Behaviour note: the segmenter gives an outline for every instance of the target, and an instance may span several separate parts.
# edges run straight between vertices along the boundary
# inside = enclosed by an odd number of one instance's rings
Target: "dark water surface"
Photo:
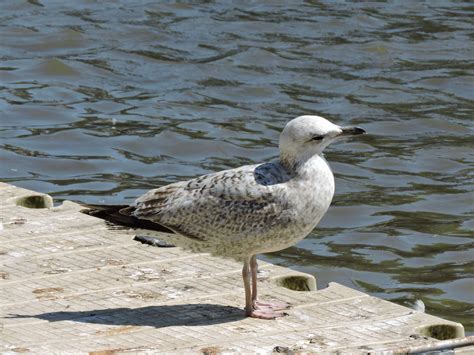
[[[166,5],[142,1],[0,1],[0,180],[53,195],[56,200],[71,199],[94,203],[126,203],[149,188],[219,170],[274,159],[280,130],[288,120],[302,114],[320,114],[341,125],[358,124],[371,133],[358,140],[331,146],[326,155],[335,172],[337,189],[333,205],[315,232],[296,246],[263,258],[316,275],[321,288],[332,280],[405,305],[421,298],[428,312],[464,323],[468,331],[474,331],[473,138],[474,100],[474,5],[458,1],[339,2],[320,1],[247,4]]]

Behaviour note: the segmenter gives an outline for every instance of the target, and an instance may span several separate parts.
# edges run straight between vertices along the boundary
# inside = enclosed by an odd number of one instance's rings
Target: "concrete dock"
[[[335,283],[317,292],[315,277],[260,261],[259,286],[262,299],[276,299],[291,304],[286,316],[275,320],[243,318],[243,289],[240,263],[203,254],[192,254],[176,248],[149,247],[132,240],[132,236],[123,232],[108,230],[102,220],[80,213],[81,206],[68,201],[54,208],[50,196],[0,183],[0,322],[0,353],[56,353],[67,352],[96,354],[143,353],[185,353],[208,354],[231,353],[382,353],[407,353],[410,349],[449,348],[458,343],[457,353],[467,353],[473,350],[470,337],[465,339],[462,325],[394,304]]]

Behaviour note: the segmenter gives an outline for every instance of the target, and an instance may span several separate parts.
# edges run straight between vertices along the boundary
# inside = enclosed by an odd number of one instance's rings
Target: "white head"
[[[306,161],[315,155],[320,155],[328,145],[339,138],[366,133],[363,129],[356,127],[341,127],[334,124],[322,117],[318,116],[311,116],[307,115],[298,117],[288,122],[281,134],[279,144],[280,154],[280,158],[283,164],[289,167],[294,167]]]

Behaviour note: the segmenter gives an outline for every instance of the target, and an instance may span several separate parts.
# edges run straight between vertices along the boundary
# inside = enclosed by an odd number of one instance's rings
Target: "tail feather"
[[[135,209],[133,206],[125,205],[106,205],[82,204],[85,209],[80,211],[81,212],[104,220],[115,227],[122,227],[134,229],[139,229],[155,231],[165,233],[173,234],[173,231],[166,227],[148,220],[140,219],[134,216],[133,213]]]

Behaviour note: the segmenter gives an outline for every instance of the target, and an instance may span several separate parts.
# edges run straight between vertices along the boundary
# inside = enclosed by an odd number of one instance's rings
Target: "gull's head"
[[[341,138],[357,135],[365,133],[363,129],[356,127],[341,127],[332,123],[323,117],[304,115],[296,118],[287,123],[281,134],[279,144],[280,154],[280,158],[285,165],[294,166],[302,162],[306,161],[314,155],[320,155],[329,144]]]

